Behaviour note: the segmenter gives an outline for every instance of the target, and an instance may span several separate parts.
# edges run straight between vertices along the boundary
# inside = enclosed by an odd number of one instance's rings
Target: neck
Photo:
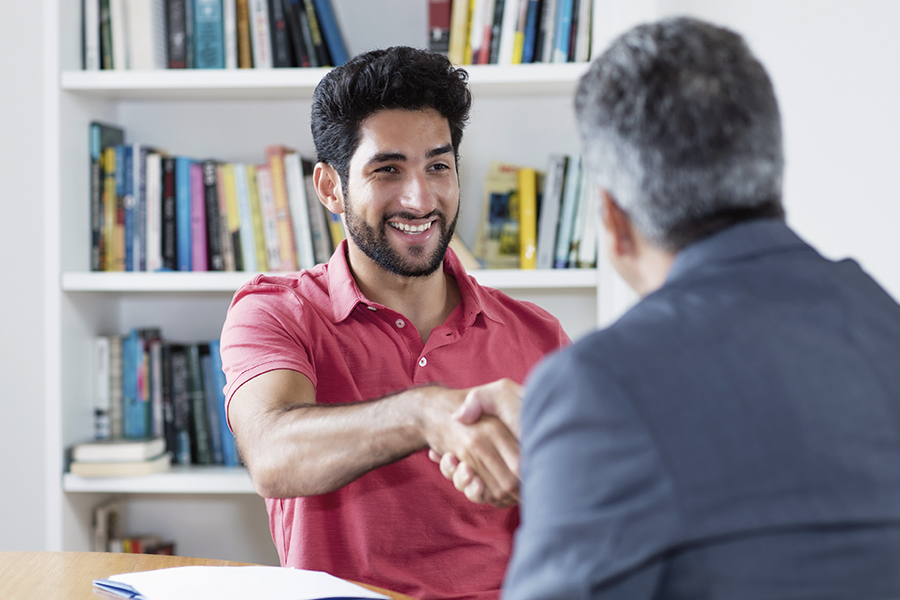
[[[351,243],[347,257],[351,272],[362,294],[371,301],[381,304],[401,314],[416,328],[425,343],[432,330],[443,323],[461,299],[455,279],[444,273],[443,268],[439,268],[431,275],[419,277],[409,277],[393,274],[376,264]]]

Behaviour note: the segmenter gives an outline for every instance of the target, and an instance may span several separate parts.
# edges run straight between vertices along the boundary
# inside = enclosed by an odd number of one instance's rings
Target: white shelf
[[[325,68],[285,69],[189,70],[123,71],[63,71],[60,76],[61,90],[109,99],[124,100],[247,100],[310,99],[317,84],[329,69]],[[580,77],[587,69],[588,63],[538,64],[507,66],[485,65],[466,66],[472,93],[479,96],[554,95],[572,95]]]
[[[112,493],[190,494],[255,494],[249,475],[245,468],[214,466],[175,466],[169,472],[143,476],[125,477],[88,478],[66,473],[63,478],[63,489],[67,492]]]
[[[175,272],[157,273],[135,272],[118,273],[102,272],[69,272],[62,275],[62,290],[69,292],[234,292],[243,284],[255,277],[258,273],[236,272]],[[469,271],[482,284],[493,288],[508,289],[591,289],[597,287],[597,271],[593,269],[499,270]]]

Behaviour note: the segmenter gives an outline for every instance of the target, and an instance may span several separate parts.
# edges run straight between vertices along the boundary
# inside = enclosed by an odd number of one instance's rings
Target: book
[[[530,4],[529,0],[520,0],[518,17],[515,29],[514,36],[512,59],[512,64],[522,64],[529,9]]]
[[[484,264],[486,268],[519,268],[519,229],[518,178],[519,166],[492,160],[485,178],[482,212],[474,253]]]
[[[162,254],[162,154],[158,152],[150,152],[146,159],[146,241],[145,248],[146,264],[145,269],[150,272],[161,271],[163,266]]]
[[[162,271],[174,271],[178,269],[177,205],[176,196],[176,158],[167,156],[162,158],[162,216],[161,247]]]
[[[187,359],[187,388],[190,405],[191,441],[191,451],[192,463],[204,465],[213,464],[211,441],[209,435],[209,425],[206,410],[206,400],[203,387],[201,353],[201,344],[194,343],[185,345],[185,351]]]
[[[267,163],[270,169],[273,194],[277,218],[280,261],[280,269],[287,271],[295,271],[297,267],[297,259],[292,220],[289,201],[287,194],[284,166],[284,158],[285,154],[292,151],[284,146],[275,144],[267,146],[265,151]]]
[[[331,59],[331,66],[340,66],[347,62],[349,58],[346,47],[331,4],[331,0],[307,0],[313,3],[321,32],[328,50],[329,55]]]
[[[120,271],[134,271],[134,246],[135,224],[136,218],[134,176],[135,166],[134,145],[120,145],[116,150],[121,152],[117,158],[117,166],[125,165],[117,171],[117,194],[120,199],[123,210],[124,219],[122,232],[117,231],[117,236],[122,235],[121,242],[117,241],[117,261],[119,257],[120,247],[123,253],[124,261],[121,267],[116,269]]]
[[[186,68],[191,69],[196,68],[196,56],[195,35],[196,31],[195,24],[195,19],[194,0],[184,0],[185,24],[185,58]]]
[[[82,65],[84,70],[99,70],[101,66],[100,47],[100,4],[99,0],[82,0]]]
[[[129,241],[132,245],[132,262],[131,271],[147,271],[148,208],[148,157],[157,152],[154,148],[140,144],[133,144],[132,149],[132,159],[133,165],[132,170],[133,218],[134,222],[132,236]]]
[[[237,12],[236,0],[222,0],[223,45],[224,49],[224,65],[226,69],[236,69],[238,65],[237,19]]]
[[[116,70],[125,70],[129,68],[128,53],[127,18],[127,8],[126,0],[109,0],[109,21],[111,34],[112,60],[112,68]]]
[[[538,46],[540,11],[542,0],[527,0],[528,4],[522,52],[522,64],[528,64],[534,62],[536,57],[539,53]]]
[[[268,0],[248,0],[250,25],[250,32],[253,64],[253,68],[272,68],[273,64],[271,50],[271,38],[268,11]]]
[[[315,62],[317,67],[334,66],[322,31],[315,7],[312,0],[300,0],[304,5],[306,16],[306,22],[310,31],[310,39],[314,48]]]
[[[237,66],[242,69],[253,68],[253,63],[251,32],[251,22],[249,12],[248,0],[235,0],[236,23],[237,39]]]
[[[531,168],[521,168],[518,173],[519,226],[519,239],[520,269],[535,269],[537,262],[537,213],[538,207],[537,184],[538,176],[536,171]]]
[[[99,25],[100,37],[101,69],[106,70],[111,70],[114,68],[113,61],[114,60],[112,46],[112,32],[110,8],[110,0],[100,0],[99,13],[100,21]]]
[[[166,0],[129,0],[126,8],[128,24],[127,34],[129,61],[129,69],[136,70],[166,69],[167,65],[166,10]]]
[[[307,192],[300,155],[295,152],[289,152],[284,155],[284,165],[286,186],[292,218],[297,259],[297,269],[311,269],[316,264],[316,260],[310,221],[310,212],[308,208]]]
[[[518,19],[519,9],[521,0],[505,0],[502,9],[503,11],[500,29],[499,44],[499,52],[497,60],[497,64],[506,65],[513,64],[513,57]]]
[[[558,63],[563,63],[568,62],[571,26],[572,20],[573,0],[558,0],[555,23],[554,42],[551,62]]]
[[[586,191],[585,195],[587,207],[585,211],[586,221],[584,232],[580,242],[576,259],[578,268],[595,268],[597,264],[600,220],[599,213],[599,195],[597,189],[589,184],[586,178],[582,185]]]
[[[202,175],[203,201],[205,209],[206,237],[207,265],[209,271],[225,271],[225,251],[222,238],[222,222],[225,216],[221,214],[218,186],[218,164],[212,160],[204,160],[201,165]]]
[[[226,377],[222,366],[220,340],[216,339],[209,342],[212,376],[212,385],[216,398],[215,402],[217,408],[219,427],[221,438],[224,466],[239,466],[240,460],[236,448],[234,437],[228,425],[225,407],[225,396],[224,389],[226,385]]]
[[[553,269],[556,249],[556,240],[568,159],[565,154],[551,154],[548,161],[542,196],[542,200],[539,221],[536,269]]]
[[[468,45],[469,33],[469,27],[471,15],[469,11],[469,0],[456,0],[452,2],[451,13],[451,26],[449,40],[448,58],[455,65],[462,65],[467,64],[466,46]]]
[[[230,165],[236,194],[237,205],[239,213],[239,235],[243,267],[245,271],[254,272],[260,270],[257,259],[257,252],[255,224],[252,212],[246,165],[241,163]]]
[[[556,244],[554,255],[554,268],[566,268],[568,264],[568,257],[580,189],[581,175],[581,156],[572,156],[568,161],[565,179]]]
[[[175,158],[175,180],[176,236],[177,240],[176,247],[177,253],[176,258],[178,271],[191,271],[192,262],[191,209],[191,198],[190,167],[193,161],[189,157],[180,156]]]
[[[175,426],[175,411],[172,382],[172,369],[171,344],[164,342],[161,346],[161,389],[163,416],[163,433],[166,443],[166,450],[170,457],[172,463],[177,463],[176,456],[176,450],[178,446],[178,435]]]
[[[220,195],[224,195],[225,207],[224,222],[226,226],[224,232],[225,238],[225,246],[230,252],[233,257],[233,269],[229,268],[229,270],[241,271],[245,270],[241,237],[241,220],[234,175],[234,166],[228,162],[218,165],[217,173]],[[220,215],[221,220],[224,215]]]
[[[110,410],[110,370],[111,366],[110,345],[110,336],[101,335],[94,338],[93,359],[93,368],[95,375],[95,385],[93,393],[93,405],[94,439],[99,440],[109,439],[111,435]]]
[[[540,56],[540,62],[548,63],[553,62],[553,54],[556,28],[555,26],[557,15],[557,6],[560,0],[543,0],[541,23],[539,31],[539,37],[536,42],[539,46],[539,53],[536,49],[535,62]]]
[[[293,62],[290,35],[288,28],[287,18],[284,9],[283,0],[268,0],[268,11],[270,35],[272,50],[272,59],[273,67],[278,68],[287,68],[295,66]]]
[[[108,148],[124,142],[124,130],[117,126],[97,121],[92,121],[89,126],[90,180],[91,263],[91,271],[106,271],[106,241],[103,232],[105,212],[104,205],[107,200],[104,194],[104,169],[103,152]]]
[[[451,0],[428,0],[428,46],[431,51],[445,54],[449,53],[452,3]]]
[[[304,26],[302,19],[305,19],[305,13],[302,9],[299,0],[282,0],[292,53],[294,66],[301,67],[311,67],[310,56],[311,47],[307,39],[308,33],[308,25]]]
[[[165,435],[164,409],[164,402],[162,384],[162,365],[163,355],[162,350],[164,343],[161,337],[150,338],[147,344],[149,363],[148,373],[150,412],[149,435],[156,437],[161,437]]]
[[[154,458],[165,452],[166,448],[165,439],[161,437],[148,437],[135,439],[118,438],[86,441],[74,445],[72,449],[72,460],[86,462],[127,462],[140,461]]]
[[[189,169],[190,179],[191,243],[191,270],[201,272],[210,270],[209,251],[208,251],[206,206],[203,167],[199,162],[191,162]]]
[[[256,166],[257,185],[264,231],[264,236],[266,247],[268,268],[273,271],[281,271],[281,255],[279,243],[277,212],[275,204],[271,173],[271,170],[267,164]]]
[[[125,526],[126,502],[121,498],[114,498],[97,505],[93,510],[92,535],[92,552],[109,552],[109,539],[121,538],[124,534]]]
[[[488,64],[498,64],[501,35],[503,24],[503,18],[507,2],[512,2],[515,0],[494,0],[493,16],[491,30],[490,52],[489,53]]]
[[[577,31],[575,38],[573,57],[573,62],[586,62],[590,60],[591,46],[592,13],[593,7],[593,2],[586,0],[580,0],[577,22]]]
[[[70,473],[84,477],[119,477],[148,475],[168,471],[170,467],[170,457],[164,453],[154,458],[146,460],[122,462],[118,461],[110,462],[87,462],[73,461],[70,465]]]
[[[172,430],[169,437],[175,439],[175,445],[169,447],[169,452],[173,457],[173,463],[181,465],[188,465],[192,462],[191,399],[191,394],[188,382],[188,367],[187,346],[173,343],[169,348],[169,359],[171,379],[172,413]]]
[[[122,405],[123,431],[126,438],[144,438],[150,434],[151,424],[150,355],[150,346],[153,340],[161,339],[160,328],[132,328],[127,336],[123,340],[123,396]]]
[[[218,398],[215,388],[215,377],[209,345],[202,345],[201,350],[200,361],[202,382],[204,395],[211,457],[211,464],[224,465],[224,457],[222,445],[222,437],[219,420],[219,411],[217,406]]]
[[[103,177],[102,203],[103,210],[102,237],[103,254],[101,258],[104,271],[113,271],[117,270],[116,257],[116,231],[118,216],[118,200],[116,174],[117,160],[117,148],[120,144],[104,148],[102,157],[101,170]]]
[[[584,237],[589,217],[588,212],[590,208],[590,188],[586,173],[582,171],[580,177],[578,196],[578,200],[576,205],[571,238],[569,244],[567,263],[567,268],[577,268],[581,244]]]
[[[224,27],[222,5],[223,0],[192,0],[194,15],[194,68],[203,69],[221,69],[225,67],[225,54]]]
[[[120,335],[110,335],[109,394],[109,410],[110,438],[124,438],[123,421],[123,350],[124,338]]]
[[[193,0],[166,0],[167,16],[167,61],[169,69],[182,69],[187,67],[186,44],[186,12],[185,3]]]
[[[246,182],[250,204],[251,216],[253,227],[257,266],[257,271],[266,271],[270,269],[266,242],[266,236],[258,187],[257,172],[257,165],[245,164],[246,176]]]

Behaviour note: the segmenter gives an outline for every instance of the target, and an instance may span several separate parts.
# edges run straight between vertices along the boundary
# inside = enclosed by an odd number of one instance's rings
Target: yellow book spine
[[[273,193],[277,215],[277,220],[281,266],[282,270],[291,271],[297,270],[298,264],[291,215],[287,193],[284,164],[284,149],[276,146],[269,146],[266,153],[271,172]]]
[[[512,64],[521,64],[524,45],[524,32],[515,32],[512,60]]]
[[[262,212],[258,190],[256,165],[246,165],[247,183],[256,252],[258,270],[262,272],[269,270],[265,238],[265,231],[262,216]]]
[[[535,170],[531,168],[521,168],[518,173],[519,192],[520,250],[520,269],[535,269],[537,256],[537,194],[536,185],[537,175]]]
[[[451,26],[448,57],[453,64],[457,65],[461,65],[465,64],[466,49],[468,42],[469,23],[470,19],[469,4],[469,0],[457,0],[452,3]]]
[[[104,183],[103,189],[104,217],[102,234],[104,238],[104,254],[102,258],[103,270],[108,271],[115,271],[115,227],[117,216],[117,201],[115,175],[116,164],[115,147],[106,147],[103,152],[103,161]]]

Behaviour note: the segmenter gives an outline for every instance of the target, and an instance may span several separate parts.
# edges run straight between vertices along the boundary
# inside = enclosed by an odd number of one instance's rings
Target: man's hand
[[[467,393],[463,403],[453,416],[459,422],[469,425],[474,425],[487,415],[500,418],[517,440],[520,432],[519,419],[521,402],[522,386],[508,379],[504,379],[485,385],[470,389]],[[516,453],[514,465],[508,465],[516,478],[515,491],[498,497],[465,459],[461,461],[454,453],[446,452],[442,455],[431,449],[428,457],[440,465],[441,473],[472,501],[478,503],[488,503],[498,507],[505,507],[518,503],[518,485],[519,473],[518,452]]]

